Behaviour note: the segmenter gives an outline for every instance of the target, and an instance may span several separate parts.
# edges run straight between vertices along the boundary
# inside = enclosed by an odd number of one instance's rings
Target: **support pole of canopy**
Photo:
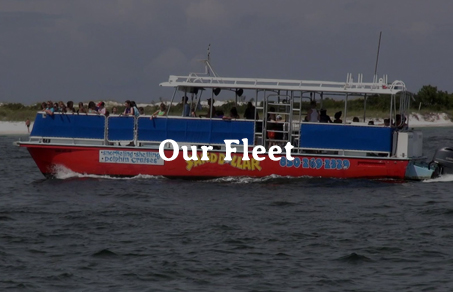
[[[192,92],[191,96],[191,100],[189,105],[190,109],[189,116],[191,116],[193,105],[194,107],[194,95]]]
[[[185,100],[187,95],[187,88],[185,88],[184,93],[184,95],[182,99],[182,112],[181,116],[185,117],[184,116],[184,109],[185,105],[183,104],[185,104]],[[193,98],[193,93],[192,95],[192,100]]]
[[[211,93],[210,107],[208,115],[210,119],[212,119],[213,113],[212,111],[214,102],[214,91],[212,88]]]
[[[367,101],[367,96],[365,93],[364,100],[364,113],[363,120],[365,123],[366,119],[366,115]]]
[[[320,95],[320,107],[322,110],[323,106],[323,92],[321,92]]]
[[[348,99],[348,95],[350,94],[346,93],[345,100],[345,105],[344,112],[345,112],[344,116],[343,123],[346,123],[347,111]]]
[[[177,87],[175,87],[175,90],[170,103],[167,109],[167,111],[165,115],[167,118],[168,118],[171,106],[173,102],[177,92]]]
[[[390,114],[389,112],[390,116],[390,126],[392,126],[393,122],[393,102],[394,96],[392,93],[390,103]]]

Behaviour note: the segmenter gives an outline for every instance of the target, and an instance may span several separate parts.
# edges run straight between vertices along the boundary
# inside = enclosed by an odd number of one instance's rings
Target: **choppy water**
[[[0,291],[453,291],[453,175],[424,182],[402,182],[379,180],[351,180],[308,178],[222,179],[207,181],[188,181],[149,177],[126,179],[112,179],[104,177],[85,177],[63,172],[57,180],[45,180],[26,151],[11,145],[19,136],[1,136],[0,141]],[[453,145],[452,128],[425,128],[425,153],[431,156],[437,147]]]

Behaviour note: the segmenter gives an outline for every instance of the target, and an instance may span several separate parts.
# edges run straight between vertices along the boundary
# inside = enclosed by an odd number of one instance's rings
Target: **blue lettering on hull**
[[[291,167],[309,169],[317,169],[336,170],[349,169],[350,165],[350,161],[347,159],[325,158],[318,158],[296,157],[291,161],[286,159],[286,157],[282,157],[280,161],[280,167]]]

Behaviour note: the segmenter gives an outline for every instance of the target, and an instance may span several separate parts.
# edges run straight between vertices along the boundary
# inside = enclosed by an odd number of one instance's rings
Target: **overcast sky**
[[[75,101],[106,100],[147,102],[171,99],[173,89],[159,87],[159,83],[167,81],[169,75],[186,75],[191,72],[200,72],[204,69],[196,60],[206,58],[206,49],[211,43],[211,61],[218,75],[225,77],[285,78],[295,79],[345,81],[347,73],[364,73],[364,81],[371,81],[375,64],[379,34],[382,30],[378,75],[387,74],[390,82],[396,79],[404,81],[410,91],[416,92],[424,85],[437,86],[439,90],[453,92],[453,0],[381,0],[377,1],[359,0],[252,0],[91,0],[87,1],[45,0],[0,0],[0,102],[20,102],[26,104],[47,100]]]

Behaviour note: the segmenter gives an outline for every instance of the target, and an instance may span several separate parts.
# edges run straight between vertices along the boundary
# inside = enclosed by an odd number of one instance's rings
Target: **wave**
[[[162,176],[144,175],[140,174],[132,177],[123,177],[106,175],[86,174],[77,173],[61,165],[56,165],[54,168],[54,179],[63,180],[77,178],[107,179],[112,180],[124,180],[157,179],[167,179]],[[272,181],[306,179],[316,179],[321,177],[304,176],[300,177],[284,176],[274,174],[264,177],[249,177],[245,176],[237,177],[224,177],[201,180],[210,183],[221,183],[244,184],[251,184],[262,183]],[[448,174],[435,178],[421,181],[425,183],[448,182],[453,181],[453,174]],[[405,182],[400,180],[384,179],[373,179],[374,181],[393,182]],[[345,179],[338,178],[334,180],[343,180]]]
[[[436,178],[432,179],[424,180],[423,182],[427,183],[444,182],[452,182],[453,180],[453,174],[445,174],[447,175],[442,175]]]
[[[306,176],[298,177],[288,176],[284,176],[273,174],[268,176],[262,177],[249,177],[245,176],[239,177],[227,177],[215,178],[208,180],[208,182],[221,183],[234,183],[241,184],[258,183],[267,182],[271,180],[278,180],[282,179],[283,180],[311,178],[315,178],[316,177]]]
[[[100,179],[123,180],[146,179],[159,179],[163,178],[162,176],[142,175],[141,174],[131,177],[119,177],[106,175],[84,174],[78,173],[71,170],[61,165],[56,165],[53,170],[55,174],[53,178],[61,180],[76,178],[89,178]]]
[[[124,180],[147,179],[166,179],[165,177],[161,176],[144,175],[140,174],[132,177],[121,177],[105,175],[87,174],[83,174],[75,172],[62,165],[56,165],[53,170],[54,172],[54,178],[61,180],[76,178],[86,178],[101,179]],[[242,177],[224,177],[201,180],[211,183],[235,183],[240,184],[259,183],[266,182],[272,180],[277,180],[282,179],[286,180],[290,179],[315,178],[315,177],[306,176],[302,177],[282,176],[273,174],[265,177],[248,177],[244,176]]]

